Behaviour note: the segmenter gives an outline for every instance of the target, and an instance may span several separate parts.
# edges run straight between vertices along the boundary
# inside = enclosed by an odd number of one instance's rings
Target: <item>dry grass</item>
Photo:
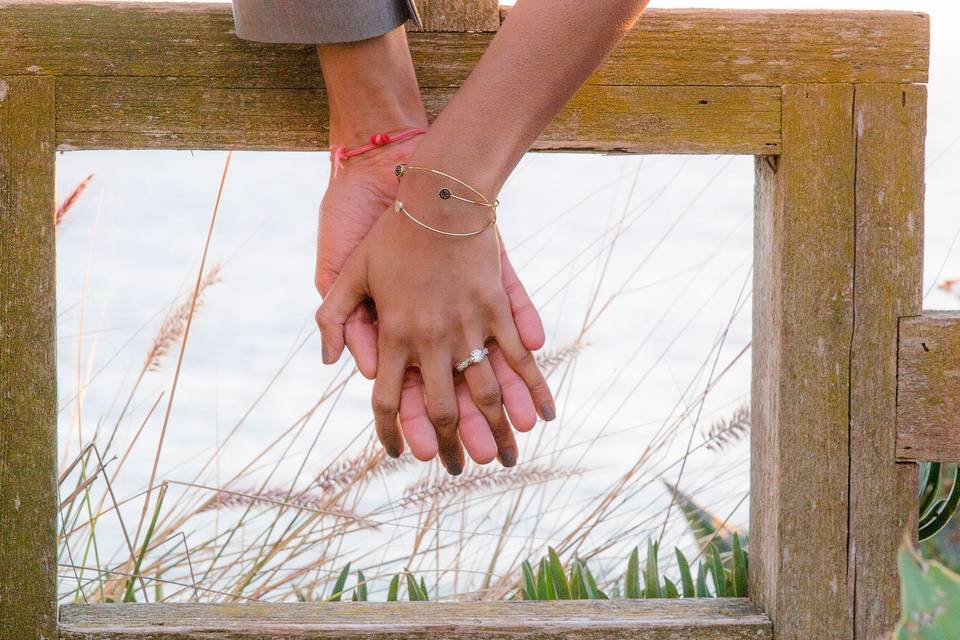
[[[618,565],[606,578],[616,579],[626,549],[651,536],[662,536],[679,514],[667,511],[659,480],[667,478],[694,496],[700,486],[745,473],[745,465],[724,465],[686,481],[687,461],[727,438],[738,437],[748,417],[737,411],[727,421],[715,422],[705,443],[693,442],[702,420],[714,415],[704,407],[712,390],[749,351],[747,346],[728,355],[725,330],[743,310],[750,290],[745,286],[720,326],[723,330],[703,359],[694,377],[682,385],[674,409],[656,423],[622,425],[616,416],[689,328],[677,327],[668,348],[644,364],[636,385],[622,397],[609,397],[610,381],[587,381],[600,389],[586,406],[568,410],[557,423],[538,428],[516,469],[471,468],[461,478],[448,478],[436,462],[425,466],[407,455],[396,460],[385,457],[367,424],[343,451],[324,449],[326,427],[337,422],[340,399],[357,377],[349,365],[332,376],[317,398],[271,440],[253,449],[235,446],[261,396],[231,425],[213,450],[204,450],[159,473],[158,465],[192,319],[203,310],[202,295],[230,271],[204,265],[209,234],[191,294],[173,303],[146,349],[143,365],[112,418],[85,439],[77,455],[64,462],[61,478],[61,598],[89,602],[118,601],[131,592],[137,600],[283,600],[326,592],[347,561],[365,570],[374,599],[390,574],[404,567],[425,576],[441,597],[463,599],[505,598],[515,594],[521,560],[543,554],[547,544],[584,559],[609,557]],[[632,204],[632,191],[623,210],[580,257],[599,274],[578,334],[566,346],[546,351],[539,359],[560,399],[568,394],[591,327],[615,301],[631,292],[637,269],[605,295],[608,265],[620,239],[656,201]],[[622,470],[591,454],[603,440],[617,434],[634,448]],[[135,491],[118,492],[134,452],[154,458],[149,480]],[[169,377],[168,392],[143,392],[146,377]],[[226,455],[235,463],[233,474],[223,478],[214,470]],[[596,486],[591,471],[599,466],[615,479]],[[560,265],[554,282],[570,286],[569,265]],[[623,363],[634,363],[647,338],[623,356]],[[176,368],[170,372],[165,356],[179,348]],[[662,244],[658,242],[636,259],[643,264]],[[277,379],[299,350],[297,346],[279,366]],[[689,274],[691,281],[702,276],[707,260]],[[700,309],[716,311],[717,300],[707,299]],[[588,436],[578,427],[590,423]]]

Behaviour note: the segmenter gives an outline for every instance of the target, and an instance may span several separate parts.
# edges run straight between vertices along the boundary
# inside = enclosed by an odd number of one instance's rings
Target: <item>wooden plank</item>
[[[417,0],[416,4],[421,18],[422,26],[421,31],[446,32],[495,32],[499,28],[500,20],[499,0]]]
[[[327,114],[324,93],[316,89],[263,89],[234,87],[223,81],[192,78],[97,78],[65,77],[57,79],[57,135],[60,148],[220,148],[235,147],[288,150],[318,150],[327,145]],[[780,89],[761,87],[644,87],[588,86],[581,89],[535,144],[537,150],[569,149],[658,153],[776,153],[779,149],[780,127]],[[424,99],[431,117],[437,114],[454,94],[453,89],[424,89]]]
[[[901,460],[954,462],[960,461],[960,366],[960,311],[925,311],[921,316],[901,319],[899,334],[896,455]]]
[[[56,455],[56,419],[54,213],[54,83],[52,78],[0,77],[0,336],[0,536],[0,640],[56,637],[57,513]]]
[[[772,638],[769,621],[760,609],[745,599],[697,599],[693,600],[642,600],[538,602],[505,602],[357,603],[301,604],[297,603],[74,605],[61,608],[60,640],[118,640],[122,639],[177,640],[203,639],[246,640],[281,637],[287,640],[334,638],[341,640],[368,640],[372,638],[504,640],[628,639],[633,640],[756,640]]]
[[[897,337],[899,317],[920,314],[922,299],[924,175],[924,149],[926,113],[926,86],[876,84],[855,86],[856,176],[856,273],[854,295],[855,318],[850,367],[850,503],[849,560],[854,599],[855,638],[872,639],[889,635],[899,618],[899,594],[896,555],[910,521],[916,523],[918,471],[916,465],[895,461],[897,374]]]
[[[753,339],[750,559],[751,597],[769,613],[777,639],[846,638],[852,636],[850,592],[847,580],[848,406],[850,346],[853,328],[854,202],[853,86],[837,85],[788,85],[783,88],[782,151],[778,161],[758,157],[755,225]]]
[[[928,73],[929,21],[925,15],[911,12],[741,11],[695,9],[691,10],[649,10],[587,83],[611,85],[685,85],[774,86],[803,82],[926,82]],[[232,78],[242,87],[320,88],[319,66],[312,46],[264,45],[236,39],[229,5],[188,3],[70,2],[0,0],[0,74],[21,74]],[[409,40],[421,87],[458,87],[484,51],[493,34],[411,33]]]

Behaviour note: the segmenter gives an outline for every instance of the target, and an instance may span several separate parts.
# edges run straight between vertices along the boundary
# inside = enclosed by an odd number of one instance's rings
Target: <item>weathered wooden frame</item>
[[[234,148],[322,150],[326,143],[325,100],[316,58],[310,47],[259,45],[236,40],[228,7],[217,5],[0,0],[0,427],[0,640],[31,638],[372,638],[872,638],[889,629],[899,615],[894,553],[916,505],[916,459],[960,458],[955,387],[960,373],[959,314],[921,315],[924,139],[929,23],[924,14],[893,12],[650,11],[537,141],[535,149],[662,153],[748,154],[757,156],[750,599],[717,601],[344,605],[209,605],[65,606],[58,613],[56,593],[56,423],[53,190],[55,149]],[[501,20],[494,1],[421,0],[427,30],[409,38],[428,110],[435,114],[466,77]]]

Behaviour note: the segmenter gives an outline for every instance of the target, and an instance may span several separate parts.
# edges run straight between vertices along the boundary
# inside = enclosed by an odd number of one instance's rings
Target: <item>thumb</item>
[[[324,364],[333,364],[338,360],[344,348],[344,336],[345,324],[353,312],[366,297],[366,288],[363,276],[363,260],[358,250],[347,262],[325,297],[316,314],[316,321],[321,333],[322,345],[322,357]]]

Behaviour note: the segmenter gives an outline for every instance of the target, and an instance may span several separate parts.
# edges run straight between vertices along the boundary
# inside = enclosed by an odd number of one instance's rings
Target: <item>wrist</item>
[[[407,43],[405,29],[399,28],[384,35],[357,42],[318,45],[318,50],[329,106],[329,144],[353,147],[368,143],[373,133],[395,133],[405,129],[426,127],[427,121]]]

